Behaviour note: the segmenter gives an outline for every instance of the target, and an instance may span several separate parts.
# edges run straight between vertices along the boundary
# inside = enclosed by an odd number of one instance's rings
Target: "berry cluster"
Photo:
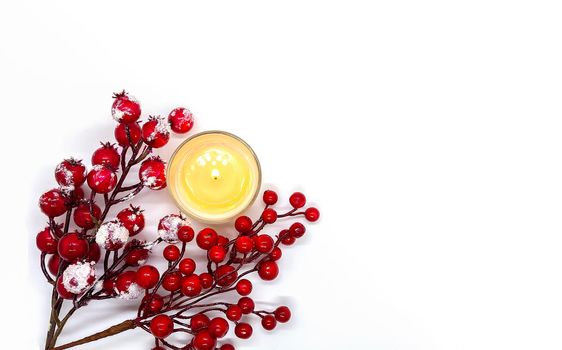
[[[268,190],[263,193],[264,210],[256,221],[242,215],[233,222],[235,234],[221,234],[209,227],[196,231],[190,221],[181,214],[171,214],[161,218],[152,241],[144,241],[135,237],[146,227],[143,210],[132,205],[121,210],[112,219],[107,216],[113,206],[131,199],[144,188],[158,190],[166,187],[165,164],[159,157],[150,156],[153,149],[164,146],[169,139],[169,129],[181,133],[189,131],[193,124],[192,114],[185,108],[173,109],[167,120],[152,116],[141,126],[139,122],[140,104],[124,92],[115,96],[111,114],[118,123],[114,135],[121,148],[106,142],[92,154],[92,167],[88,172],[81,162],[73,159],[65,160],[56,168],[55,177],[60,187],[47,192],[40,197],[40,208],[49,218],[48,226],[37,235],[37,246],[41,252],[41,267],[47,281],[53,285],[51,318],[45,349],[58,350],[66,349],[137,328],[147,331],[155,340],[152,350],[173,349],[202,350],[233,350],[234,345],[222,342],[231,328],[236,337],[246,340],[252,336],[251,318],[259,319],[264,330],[271,331],[280,323],[288,322],[292,312],[284,305],[271,310],[259,310],[251,296],[253,285],[249,278],[253,273],[266,282],[278,278],[282,247],[292,245],[306,233],[303,222],[294,222],[274,235],[263,233],[265,228],[283,218],[303,218],[310,223],[319,220],[319,211],[313,207],[306,208],[306,197],[298,191],[289,197],[291,210],[279,213],[274,207],[278,201],[278,193]],[[57,346],[57,340],[70,317],[91,302],[111,298],[134,300],[138,303],[137,317],[126,320],[103,331],[70,343]],[[146,263],[153,247],[158,244],[165,244],[162,255],[168,265],[164,271]],[[199,263],[187,254],[187,245],[191,243],[206,253],[206,259]],[[127,174],[138,170],[138,183],[125,185]],[[66,214],[65,221],[57,222],[57,218]]]

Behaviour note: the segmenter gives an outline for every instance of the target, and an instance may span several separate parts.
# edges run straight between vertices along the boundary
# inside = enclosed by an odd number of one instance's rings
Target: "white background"
[[[53,168],[63,158],[73,155],[87,160],[99,141],[111,139],[114,125],[109,113],[112,93],[125,87],[141,100],[144,113],[163,114],[179,104],[191,108],[197,119],[196,130],[221,129],[240,135],[254,147],[262,162],[265,185],[277,188],[285,201],[293,190],[302,190],[322,211],[322,221],[308,229],[307,237],[283,256],[281,277],[273,283],[257,285],[259,305],[286,303],[294,308],[294,320],[268,336],[256,325],[256,337],[236,344],[239,349],[543,349],[562,349],[562,224],[560,215],[562,207],[562,7],[558,1],[221,1],[192,2],[86,1],[4,1],[0,6],[0,98],[2,157],[1,176],[2,294],[3,344],[17,343],[19,349],[39,349],[47,327],[49,291],[38,267],[34,237],[45,221],[37,207],[37,197],[54,185]],[[100,304],[75,316],[62,340],[71,340],[119,321],[132,313],[132,307]],[[150,349],[151,337],[137,330],[81,349]],[[165,191],[139,197],[151,218],[145,236],[153,235],[158,216],[173,209]],[[168,156],[182,138],[177,138],[160,154]]]

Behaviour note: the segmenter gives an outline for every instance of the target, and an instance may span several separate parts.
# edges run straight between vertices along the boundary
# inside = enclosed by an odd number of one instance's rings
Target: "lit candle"
[[[195,135],[182,143],[171,157],[167,170],[167,178],[168,186],[173,198],[182,212],[199,221],[210,223],[222,223],[238,215],[254,202],[261,185],[261,170],[259,162],[251,147],[240,138],[227,132],[217,131],[210,131]]]

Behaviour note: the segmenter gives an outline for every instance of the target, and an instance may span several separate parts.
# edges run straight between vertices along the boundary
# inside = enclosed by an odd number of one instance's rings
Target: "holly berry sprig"
[[[293,223],[273,237],[261,231],[280,219],[303,217],[310,222],[319,220],[319,211],[313,207],[305,209],[306,197],[297,191],[289,199],[292,209],[280,214],[273,207],[278,201],[278,195],[270,189],[263,194],[264,210],[256,222],[246,216],[239,216],[233,224],[237,234],[230,239],[211,228],[204,228],[196,234],[188,219],[181,214],[170,214],[161,219],[154,239],[146,241],[135,238],[145,227],[144,212],[138,207],[132,205],[123,209],[113,218],[107,217],[112,207],[132,199],[145,188],[159,190],[166,187],[165,162],[158,157],[150,156],[153,149],[162,147],[169,141],[170,131],[186,134],[193,126],[193,115],[185,108],[175,108],[166,119],[152,116],[141,126],[139,119],[141,111],[139,102],[125,92],[114,95],[112,114],[116,122],[115,137],[120,147],[105,142],[92,154],[92,168],[88,172],[80,160],[68,159],[59,164],[54,173],[59,187],[42,194],[39,203],[42,211],[49,217],[48,226],[37,235],[36,243],[41,253],[41,268],[47,281],[53,285],[51,300],[52,307],[45,349],[57,350],[66,349],[137,328],[144,330],[154,338],[154,349],[233,350],[233,345],[226,343],[218,347],[218,341],[227,335],[231,323],[238,338],[249,339],[253,331],[248,319],[255,316],[265,330],[273,330],[277,324],[289,321],[291,313],[288,307],[280,306],[274,310],[257,310],[250,294],[254,286],[248,278],[255,273],[263,280],[270,281],[276,278],[279,272],[278,262],[282,255],[282,246],[290,246],[307,231],[301,222]],[[133,300],[139,304],[136,316],[83,339],[57,346],[57,340],[72,315],[92,302],[112,298]],[[169,266],[161,273],[155,266],[145,264],[154,246],[165,242],[163,256]],[[196,246],[206,251],[207,259],[201,264],[186,256],[187,244],[195,239]],[[139,182],[125,186],[126,177],[137,168]],[[175,346],[169,337],[173,334],[180,335],[180,344]],[[240,295],[239,300],[232,300],[233,295]],[[64,221],[58,222],[58,217],[64,217]]]

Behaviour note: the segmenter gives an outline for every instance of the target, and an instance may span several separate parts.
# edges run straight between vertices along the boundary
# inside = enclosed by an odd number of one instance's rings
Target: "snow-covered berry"
[[[171,214],[162,218],[159,223],[158,227],[158,231],[159,237],[168,243],[174,243],[178,242],[178,231],[180,227],[185,226],[191,223],[182,215],[175,214]]]
[[[62,283],[65,289],[71,293],[78,295],[82,293],[87,289],[92,286],[95,281],[95,269],[93,268],[94,262],[77,262],[68,266],[64,271],[62,277]]]
[[[113,251],[117,250],[124,246],[127,242],[129,238],[129,230],[118,220],[113,220],[104,223],[100,226],[96,234],[96,242],[99,246],[103,247],[107,250]]]
[[[166,187],[166,177],[165,173],[166,163],[159,157],[151,157],[142,162],[139,171],[139,178],[141,182],[144,186],[149,188],[153,190],[158,190],[162,189]]]

